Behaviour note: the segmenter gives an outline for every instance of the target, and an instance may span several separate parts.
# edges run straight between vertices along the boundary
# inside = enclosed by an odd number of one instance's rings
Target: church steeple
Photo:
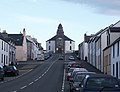
[[[59,24],[57,31],[57,35],[62,36],[64,35],[64,33],[63,29],[62,24]]]

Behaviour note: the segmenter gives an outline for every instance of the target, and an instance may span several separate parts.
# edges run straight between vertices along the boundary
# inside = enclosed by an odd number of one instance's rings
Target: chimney
[[[23,35],[26,36],[26,32],[24,27],[23,31]]]

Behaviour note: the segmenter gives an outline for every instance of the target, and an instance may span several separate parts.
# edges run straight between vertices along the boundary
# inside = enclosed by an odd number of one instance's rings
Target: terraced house
[[[118,73],[120,71],[118,67],[119,67],[119,63],[118,62],[120,61],[115,61],[118,63],[115,63],[113,57],[114,51],[114,49],[117,54],[119,51],[118,49],[119,45],[114,47],[113,43],[117,42],[116,41],[120,36],[120,21],[116,22],[115,24],[111,24],[111,25],[99,31],[90,38],[88,42],[88,59],[87,63],[88,62],[94,66],[102,72],[109,75],[113,75],[117,77],[119,76]],[[81,54],[84,53],[83,51]]]
[[[15,44],[12,38],[10,38],[6,32],[7,31],[3,31],[3,33],[0,33],[0,65],[4,65],[2,66],[12,64],[16,64],[16,51]]]

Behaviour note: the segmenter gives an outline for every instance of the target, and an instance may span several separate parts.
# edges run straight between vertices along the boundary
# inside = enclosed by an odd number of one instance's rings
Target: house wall
[[[104,57],[103,59],[103,63],[104,71],[103,69],[104,74],[112,75],[111,74],[111,56],[110,52],[111,52],[110,48],[108,48],[104,50],[103,53]]]
[[[46,44],[46,48],[47,52],[51,52],[51,51],[55,53],[55,41],[47,41]]]
[[[119,43],[119,49],[118,51],[118,42],[112,45],[111,48],[111,75],[120,79],[120,40]],[[117,52],[118,53],[119,50],[119,54],[118,56]],[[113,53],[114,53],[114,57],[113,58]],[[114,52],[113,51],[114,48]],[[118,67],[117,68],[117,66],[118,66]]]
[[[83,48],[84,52],[84,60],[86,60],[87,59],[88,61],[88,43],[84,42],[83,47],[84,45],[84,50]]]
[[[4,41],[1,39],[0,40],[0,65],[8,65],[9,63],[9,44]],[[2,48],[2,42],[3,44],[3,51]]]
[[[92,48],[93,52],[93,55],[92,53],[93,57],[93,60],[92,65],[95,66],[95,61],[96,63],[95,58],[96,55],[95,50],[96,52],[95,47],[95,39],[93,42],[93,50]]]
[[[101,69],[100,69],[103,73],[103,51],[107,46],[107,31],[105,31],[101,36],[101,59],[100,63]]]
[[[22,49],[23,48],[22,52],[23,50],[23,57],[22,61],[27,61],[27,47],[26,36],[24,36],[23,43],[22,47],[23,45]]]
[[[120,32],[111,32],[110,35],[110,44],[112,44],[116,39],[120,37]]]
[[[16,57],[17,61],[23,61],[23,54],[24,56],[23,47],[21,46],[16,46]]]
[[[100,38],[96,41],[95,45],[97,46],[95,46],[96,52],[96,57],[94,58],[96,58],[95,62],[96,60],[96,65],[95,65],[97,69],[99,69],[100,71],[101,67],[100,65],[102,64],[100,64],[101,58],[100,59],[101,55],[101,38]]]
[[[79,56],[80,60],[84,60],[84,50],[83,46],[84,48],[83,43],[85,42],[83,42],[79,44]]]
[[[71,44],[70,41],[65,41],[65,53],[73,53],[73,52],[75,49],[75,42],[71,41]],[[71,46],[71,51],[70,49]]]

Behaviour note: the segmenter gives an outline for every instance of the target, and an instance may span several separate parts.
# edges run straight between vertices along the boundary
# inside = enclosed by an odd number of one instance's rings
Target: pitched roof
[[[110,27],[109,30],[110,28],[110,32],[120,32],[120,27]]]
[[[0,34],[0,39],[8,43],[8,41],[3,37],[1,33]]]
[[[16,46],[22,46],[23,42],[23,34],[8,34],[9,37],[13,38]]]
[[[67,41],[73,41],[73,40],[64,35],[64,40]],[[56,36],[55,34],[55,36],[51,38],[48,40],[46,41],[55,41],[56,39],[57,34]]]
[[[57,35],[55,35],[55,36],[51,38],[48,40],[46,41],[55,41]]]
[[[64,35],[64,40],[67,41],[73,41],[73,40]]]

